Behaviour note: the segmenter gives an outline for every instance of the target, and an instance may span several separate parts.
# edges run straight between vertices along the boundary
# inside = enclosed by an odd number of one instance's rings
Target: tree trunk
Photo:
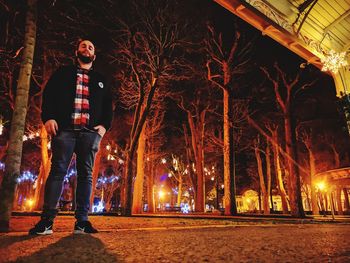
[[[257,146],[254,148],[255,156],[257,161],[258,171],[260,186],[260,193],[262,196],[262,209],[264,212],[264,214],[269,214],[269,201],[268,194],[266,190],[266,187],[264,178],[262,162],[259,150]]]
[[[268,203],[270,199],[271,203],[271,207],[270,205],[266,205],[271,208],[266,212],[269,214],[270,214],[270,211],[273,210],[273,205],[271,191],[272,180],[271,173],[271,162],[270,151],[270,147],[269,142],[267,142],[266,149],[266,166],[267,184],[267,199],[268,197],[267,203]]]
[[[178,188],[177,201],[177,206],[180,206],[181,204],[182,194],[183,178],[181,174],[179,176]]]
[[[155,212],[154,194],[154,175],[151,167],[150,172],[148,177],[147,175],[147,194],[148,208],[148,212],[153,213]]]
[[[124,207],[123,207],[125,215],[130,216],[131,214],[132,202],[133,178],[132,165],[133,165],[132,161],[134,154],[135,153],[130,151],[126,153],[125,168],[125,175],[124,177],[126,181],[125,180],[124,199]]]
[[[51,165],[51,161],[48,154],[48,135],[44,126],[43,124],[41,127],[41,154],[42,160],[39,173],[36,184],[37,184],[34,195],[34,206],[36,210],[41,210],[43,206],[44,200],[44,194],[45,184],[49,174]]]
[[[224,159],[224,198],[225,215],[233,215],[237,214],[237,210],[235,192],[235,178],[234,171],[233,138],[233,128],[231,124],[231,117],[232,105],[230,104],[231,100],[232,102],[230,93],[226,88],[223,93],[224,93],[224,107],[223,111],[224,115],[224,139],[223,137],[224,143],[223,151]]]
[[[186,151],[186,158],[187,164],[191,166],[192,163],[194,158],[193,155],[193,148],[192,150],[190,144],[189,140],[189,136],[187,128],[188,127],[184,124],[182,125],[185,139]],[[197,185],[196,179],[193,172],[192,173],[192,169],[188,169],[188,172],[191,184],[193,189],[196,189],[196,183]],[[194,194],[195,192],[197,190],[194,190]]]
[[[303,209],[301,193],[300,175],[299,174],[298,168],[295,162],[296,162],[295,138],[295,132],[292,127],[291,120],[291,116],[288,110],[284,117],[285,133],[286,151],[288,158],[286,158],[287,162],[287,166],[289,174],[289,182],[288,186],[289,194],[290,201],[291,215],[295,217],[306,217]]]
[[[196,197],[195,204],[195,208],[196,212],[204,212],[205,210],[205,189],[204,170],[203,151],[202,149],[198,149],[198,152],[196,160],[196,166],[197,180]]]
[[[19,193],[18,185],[16,185],[15,188],[14,193],[14,197],[12,207],[15,211],[16,210],[18,209],[18,205]]]
[[[190,129],[191,133],[191,142],[194,155],[195,164],[196,170],[196,179],[195,190],[196,188],[195,197],[195,208],[196,212],[205,212],[205,189],[204,166],[204,152],[203,148],[204,142],[204,134],[205,114],[205,110],[199,113],[198,107],[194,116],[191,111],[187,110],[187,116]]]
[[[287,196],[284,185],[282,175],[282,171],[280,162],[280,158],[278,146],[278,139],[277,130],[276,130],[272,132],[273,140],[274,141],[276,142],[273,147],[274,163],[276,179],[276,183],[278,188],[279,194],[281,196],[282,208],[284,214],[288,214],[288,203]]]
[[[9,144],[8,152],[5,164],[5,172],[0,191],[0,232],[7,232],[9,228],[9,222],[11,214],[16,180],[20,175],[20,168],[23,144],[23,139],[27,109],[30,84],[30,78],[32,71],[33,59],[35,46],[36,36],[37,4],[37,0],[27,0],[28,9],[27,10],[25,26],[25,34],[24,47],[19,76],[17,87],[17,91],[14,110],[11,125]]]
[[[339,153],[338,153],[336,148],[334,144],[331,144],[331,148],[333,152],[334,160],[334,165],[335,165],[334,167],[336,168],[340,168],[340,157]]]
[[[143,209],[142,207],[143,203],[143,195],[144,173],[144,159],[146,142],[145,135],[145,126],[144,126],[140,134],[139,141],[138,139],[137,160],[137,168],[136,176],[134,184],[133,198],[132,209],[132,214],[138,214],[142,213]]]
[[[133,158],[135,154],[136,147],[139,140],[140,135],[145,124],[147,116],[148,116],[153,99],[156,90],[157,84],[157,78],[153,78],[151,82],[152,85],[147,98],[146,101],[139,101],[139,108],[144,110],[140,111],[136,110],[134,118],[134,122],[130,136],[130,146],[126,151],[125,174],[125,181],[126,179],[125,188],[125,192],[124,196],[125,200],[124,215],[129,216],[132,214],[132,200],[133,196],[132,192],[133,188]],[[145,105],[141,104],[145,103]]]
[[[148,208],[149,206],[148,212],[153,213],[155,212],[155,198],[154,187],[155,183],[154,180],[156,172],[155,169],[155,162],[156,161],[152,160],[150,162],[149,172],[149,176],[147,176],[148,186]],[[151,153],[155,152],[154,151],[154,147],[153,145],[149,148],[151,148]]]
[[[124,213],[126,205],[126,198],[125,200],[126,196],[126,172],[124,168],[124,171],[122,175],[122,177],[120,189],[120,204],[122,212],[123,213]],[[126,161],[125,164],[126,166]]]
[[[313,153],[311,150],[311,148],[307,147],[308,148],[309,156],[310,175],[310,177],[311,196],[312,214],[314,215],[319,214],[319,211],[317,203],[317,195],[314,182],[314,177],[316,173],[316,167],[315,158]]]

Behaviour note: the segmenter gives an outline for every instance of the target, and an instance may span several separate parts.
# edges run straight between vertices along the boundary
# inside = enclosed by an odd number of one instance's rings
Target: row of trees
[[[159,171],[159,158],[174,153],[178,156],[177,163],[170,167],[178,190],[177,203],[181,202],[181,193],[185,186],[191,186],[194,192],[195,208],[197,212],[205,212],[206,181],[205,168],[210,162],[223,172],[224,198],[225,215],[237,214],[236,187],[241,179],[237,174],[247,174],[246,167],[240,167],[240,158],[256,158],[255,173],[259,175],[259,185],[263,198],[264,211],[269,213],[269,198],[274,181],[282,200],[284,213],[290,211],[293,216],[304,217],[301,194],[302,184],[311,184],[311,180],[302,180],[302,173],[310,174],[298,158],[296,130],[305,126],[296,119],[296,94],[315,85],[300,73],[289,73],[276,63],[271,67],[262,66],[254,60],[254,31],[242,30],[237,22],[231,30],[235,33],[220,32],[219,27],[208,22],[209,16],[198,16],[208,10],[208,5],[200,5],[198,0],[188,3],[151,0],[125,2],[121,1],[106,1],[97,5],[93,2],[86,3],[83,7],[70,3],[51,1],[38,5],[35,0],[27,0],[27,18],[23,49],[18,47],[16,56],[9,56],[20,34],[6,35],[1,53],[9,67],[2,68],[4,93],[2,97],[13,109],[10,135],[6,158],[6,168],[0,192],[0,217],[1,229],[7,229],[13,201],[16,181],[20,173],[24,128],[41,131],[40,143],[41,161],[35,194],[36,208],[42,207],[43,188],[50,166],[48,139],[39,117],[42,91],[49,76],[56,65],[71,60],[65,56],[74,45],[72,40],[89,28],[91,34],[95,34],[98,48],[102,30],[104,40],[99,47],[104,51],[101,61],[110,64],[108,71],[114,77],[112,82],[116,111],[111,131],[106,136],[97,155],[93,176],[95,186],[101,172],[106,170],[105,160],[108,156],[121,161],[112,170],[121,175],[120,185],[121,203],[125,216],[142,212],[143,202],[147,200],[149,211],[155,212],[153,190]],[[281,114],[266,114],[266,108],[258,107],[264,104],[253,92],[270,89],[270,110]],[[17,6],[9,4],[2,12],[7,13],[6,28],[16,30],[16,23],[10,23]],[[23,57],[17,85],[15,89],[15,70],[20,53]],[[313,140],[306,142],[311,133],[305,128],[300,138],[310,150]],[[165,109],[182,109],[181,116],[166,115]],[[180,130],[176,134],[181,136],[182,140],[173,140],[170,131],[175,127]],[[116,145],[117,153],[111,153],[106,145]],[[262,160],[260,155],[264,146],[266,159]],[[177,119],[169,129],[170,117]],[[39,12],[39,23],[36,19],[36,9],[46,12]],[[315,173],[311,160],[310,156],[311,175]],[[199,5],[198,10],[189,9],[193,5]],[[201,17],[194,22],[190,17]],[[176,141],[176,144],[166,145],[170,141]],[[27,109],[30,113],[25,122]],[[33,60],[34,48],[37,53]],[[267,169],[264,176],[263,167]],[[272,173],[276,179],[272,180]]]

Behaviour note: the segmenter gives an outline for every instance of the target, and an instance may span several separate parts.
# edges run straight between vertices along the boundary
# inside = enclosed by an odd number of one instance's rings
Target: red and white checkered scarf
[[[81,129],[85,127],[89,124],[89,89],[88,85],[89,83],[89,79],[88,70],[83,70],[85,69],[78,68],[77,71],[76,94],[74,103],[74,107],[72,115],[72,119],[73,129]]]

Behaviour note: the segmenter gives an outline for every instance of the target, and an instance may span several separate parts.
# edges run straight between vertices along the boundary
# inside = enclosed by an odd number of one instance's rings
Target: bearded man
[[[92,191],[92,172],[96,153],[99,147],[100,142],[106,131],[110,128],[112,117],[112,101],[110,91],[107,87],[105,79],[102,75],[91,68],[96,58],[94,44],[89,40],[79,40],[76,52],[76,65],[60,67],[51,77],[47,83],[43,94],[42,109],[41,117],[47,132],[51,137],[52,160],[51,169],[45,186],[44,203],[41,219],[28,233],[32,235],[47,235],[53,233],[53,222],[58,212],[57,205],[61,195],[65,176],[74,153],[76,157],[77,182],[76,195],[76,201],[74,233],[98,233],[87,218],[90,207],[90,198]]]

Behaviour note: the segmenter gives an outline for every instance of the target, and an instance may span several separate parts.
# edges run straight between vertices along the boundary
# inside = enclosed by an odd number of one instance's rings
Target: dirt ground
[[[54,227],[54,234],[49,236],[28,236],[27,232],[39,218],[27,216],[12,217],[10,233],[0,234],[0,262],[350,262],[350,224],[346,222],[342,223],[315,222],[272,220],[262,220],[258,221],[233,219],[228,220],[221,219],[129,217],[94,216],[90,218],[92,222],[101,232],[91,235],[73,235],[74,220],[73,216],[60,216],[56,219]]]

